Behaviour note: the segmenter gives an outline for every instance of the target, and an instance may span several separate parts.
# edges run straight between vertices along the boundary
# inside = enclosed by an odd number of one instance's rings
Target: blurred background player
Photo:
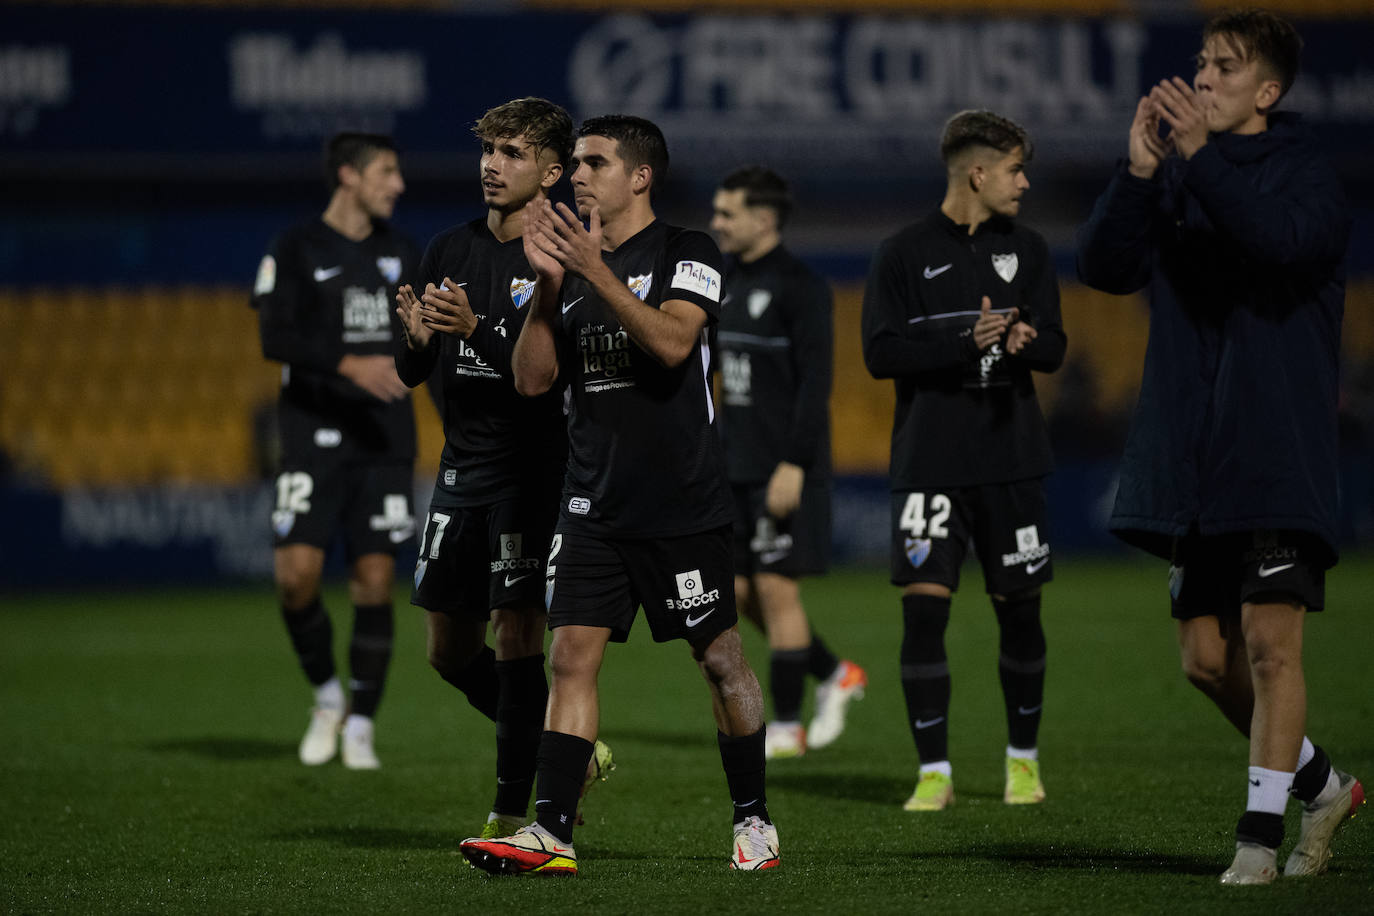
[[[782,245],[781,231],[793,204],[787,182],[769,169],[751,166],[729,174],[714,194],[711,228],[722,252],[728,256],[716,350],[722,385],[720,429],[735,508],[734,537],[736,601],[742,612],[768,634],[774,719],[767,725],[766,752],[769,758],[794,757],[832,743],[843,731],[848,703],[862,697],[868,677],[858,665],[838,659],[813,632],[801,601],[798,577],[825,572],[830,546],[831,482],[829,407],[833,352],[832,299],[828,283]],[[817,677],[815,713],[808,730],[800,723],[806,674]]]
[[[1028,182],[1024,169],[1032,151],[1029,135],[1014,122],[988,111],[964,111],[949,119],[941,137],[941,155],[947,169],[947,192],[939,209],[884,242],[875,257],[865,291],[862,319],[865,364],[875,378],[895,378],[897,399],[891,450],[892,582],[902,588],[904,635],[901,650],[902,684],[921,769],[916,790],[903,806],[910,811],[941,810],[955,800],[947,743],[951,679],[943,640],[960,568],[971,540],[978,557],[999,626],[999,671],[1009,732],[1004,800],[1008,804],[1037,803],[1044,798],[1037,751],[1047,647],[1040,617],[1041,585],[1051,579],[1050,544],[1041,539],[1046,525],[1043,478],[1053,469],[1049,442],[1030,371],[1052,372],[1060,366],[1066,349],[1056,277],[1043,238],[1015,221]]]
[[[276,486],[274,571],[279,600],[294,649],[316,694],[311,722],[298,750],[301,761],[314,766],[335,757],[342,726],[344,765],[357,770],[380,766],[373,745],[373,721],[382,693],[393,643],[392,591],[396,550],[414,537],[411,495],[416,433],[409,393],[395,371],[391,347],[402,331],[390,305],[398,281],[416,270],[419,249],[387,223],[404,185],[393,140],[376,134],[340,133],[327,142],[325,159],[330,202],[321,216],[281,233],[259,266],[252,302],[258,311],[264,356],[284,363],[279,406],[282,463]],[[349,564],[349,593],[354,609],[348,697],[335,673],[331,622],[319,596],[326,551],[337,534],[342,534]]]
[[[407,334],[396,361],[402,380],[414,387],[440,368],[445,444],[414,575],[413,603],[426,608],[429,663],[496,724],[497,792],[483,835],[509,835],[525,823],[548,692],[544,669],[544,570],[566,463],[567,438],[561,387],[533,400],[520,397],[514,389],[510,355],[534,293],[535,275],[525,258],[522,239],[528,203],[543,199],[560,178],[572,148],[573,123],[564,109],[540,98],[521,98],[488,110],[472,129],[482,145],[478,169],[487,216],[445,231],[431,241],[416,278],[424,289],[419,299],[410,285],[401,286],[396,302]],[[611,765],[604,745],[593,762],[599,774]],[[484,644],[489,619],[496,650]]]
[[[1222,884],[1266,884],[1274,881],[1288,795],[1304,805],[1300,838],[1284,864],[1288,877],[1324,872],[1333,833],[1364,799],[1359,781],[1333,768],[1326,754],[1306,737],[1306,693],[1301,651],[1305,614],[1323,608],[1325,570],[1337,562],[1339,352],[1350,219],[1341,183],[1298,116],[1274,110],[1297,76],[1302,41],[1289,23],[1265,11],[1244,9],[1208,21],[1191,86],[1179,76],[1163,81],[1140,100],[1129,132],[1128,155],[1079,233],[1078,271],[1084,283],[1120,295],[1150,286],[1150,334],[1140,393],[1125,452],[1111,529],[1125,540],[1171,562],[1169,586],[1185,673],[1250,741],[1246,810],[1236,826],[1236,853]]]
[[[514,357],[517,390],[534,397],[549,391],[563,373],[571,387],[568,472],[547,571],[553,685],[539,753],[535,822],[507,838],[466,840],[461,849],[470,862],[492,873],[576,873],[578,865],[572,841],[578,793],[599,727],[598,673],[609,641],[625,642],[641,605],[655,641],[685,640],[709,685],[723,766],[733,804],[731,868],[761,870],[778,865],[778,838],[766,805],[762,698],[757,679],[744,656],[736,623],[730,529],[732,511],[708,384],[705,328],[718,318],[722,279],[720,252],[707,235],[656,221],[650,195],[666,176],[669,155],[660,129],[642,118],[612,114],[584,122],[575,145],[571,180],[578,212],[544,203],[526,228],[526,253],[539,275],[538,303],[522,329]]]

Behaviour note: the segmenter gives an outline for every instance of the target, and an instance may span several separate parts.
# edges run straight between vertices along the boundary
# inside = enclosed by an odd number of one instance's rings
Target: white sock
[[[948,777],[952,778],[952,767],[948,759],[927,764],[921,764],[919,770],[920,775],[924,775],[929,772],[938,772]]]
[[[315,705],[320,708],[341,711],[345,708],[345,697],[342,685],[337,677],[333,677],[324,683],[315,687]]]
[[[1248,794],[1246,810],[1251,811],[1283,815],[1295,773],[1278,771],[1252,766],[1248,769]]]
[[[1304,735],[1297,763],[1297,769],[1300,770],[1315,757],[1315,747],[1308,737]]]
[[[1333,767],[1330,767],[1326,784],[1308,806],[1313,809],[1330,803],[1340,794],[1341,786],[1340,778]]]
[[[1038,760],[1038,753],[1037,748],[1018,748],[1008,745],[1006,752],[1007,757],[1012,758],[1034,760]]]

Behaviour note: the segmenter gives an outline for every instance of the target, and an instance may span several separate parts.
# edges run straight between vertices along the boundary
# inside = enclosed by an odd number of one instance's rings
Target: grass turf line
[[[1005,726],[997,682],[995,620],[972,567],[955,602],[947,641],[954,680],[950,746],[959,804],[944,814],[913,815],[899,809],[915,782],[915,761],[896,674],[901,608],[882,571],[848,569],[805,584],[803,594],[816,627],[835,651],[868,667],[872,683],[839,743],[803,758],[769,765],[769,803],[780,829],[784,866],[769,875],[728,872],[729,808],[705,689],[684,646],[652,644],[641,621],[627,646],[610,646],[602,674],[603,736],[613,744],[619,769],[591,795],[576,841],[582,872],[575,881],[490,879],[468,869],[455,844],[479,829],[493,795],[493,728],[425,666],[422,613],[397,592],[397,650],[378,722],[377,747],[385,768],[372,774],[301,766],[294,757],[310,703],[268,588],[9,594],[0,613],[0,715],[6,750],[0,760],[0,912],[528,912],[570,907],[602,913],[709,912],[742,905],[792,912],[907,912],[926,905],[963,912],[1368,911],[1374,886],[1374,809],[1342,830],[1330,874],[1258,890],[1218,887],[1244,796],[1245,744],[1179,673],[1162,563],[1066,560],[1044,595],[1050,662],[1041,750],[1048,802],[1013,808],[1000,803]],[[1369,688],[1363,614],[1374,583],[1374,560],[1344,560],[1328,581],[1329,610],[1309,620],[1306,650],[1311,732],[1344,767],[1374,784],[1374,692]],[[342,664],[351,615],[341,587],[326,592]],[[767,646],[747,631],[748,657],[766,678]],[[1297,833],[1297,808],[1289,806],[1288,846]]]

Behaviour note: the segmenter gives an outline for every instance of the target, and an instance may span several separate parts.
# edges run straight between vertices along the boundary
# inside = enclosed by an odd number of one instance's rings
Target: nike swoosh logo
[[[742,864],[746,864],[755,860],[746,857],[741,845],[737,845],[737,854],[738,852],[737,860]]]
[[[401,544],[411,536],[411,532],[407,530],[391,530],[388,535],[389,539],[394,544]]]
[[[926,266],[923,271],[924,278],[928,279],[932,279],[946,271],[952,267],[952,262],[938,268],[933,268]]]
[[[508,575],[505,578],[505,587],[509,588],[526,578],[528,578],[528,574],[524,575],[518,576],[513,579]]]
[[[1253,780],[1249,780],[1250,784],[1257,787],[1261,784],[1260,780],[1256,780],[1252,779]]]
[[[691,628],[694,627],[711,615],[716,609],[714,607],[694,619],[692,616],[688,615],[685,621],[687,627]]]
[[[1049,562],[1049,558],[1045,557],[1038,561],[1026,564],[1026,572],[1028,575],[1032,575],[1037,572]]]
[[[925,720],[917,719],[914,724],[917,729],[923,729],[934,726],[945,721],[945,717],[937,717],[931,720]]]
[[[1270,568],[1261,565],[1258,570],[1258,577],[1265,578],[1294,567],[1295,563],[1290,563]]]
[[[565,314],[585,297],[581,296],[571,301],[563,303],[562,308],[562,313]]]
[[[1030,715],[1034,714],[1042,709],[1043,703],[1034,707],[1029,708],[1022,706],[1018,706],[1018,714],[1023,715]]]
[[[313,277],[316,282],[323,282],[341,274],[343,269],[342,265],[331,268],[316,268],[313,273]]]

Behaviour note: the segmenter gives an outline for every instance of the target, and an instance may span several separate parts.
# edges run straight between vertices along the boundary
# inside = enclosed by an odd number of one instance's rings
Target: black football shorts
[[[1294,601],[1310,611],[1320,611],[1324,606],[1324,578],[1329,552],[1316,536],[1300,532],[1277,530],[1258,531],[1207,536],[1194,532],[1175,540],[1169,575],[1172,617],[1182,620],[1205,616],[1238,617],[1243,602]]]
[[[668,538],[608,538],[570,530],[560,523],[551,546],[546,574],[549,626],[578,625],[610,628],[612,641],[625,642],[635,619],[638,607],[642,606],[655,642],[682,639],[693,645],[706,645],[737,622],[730,527],[722,527],[701,533]]]
[[[558,508],[556,501],[513,498],[486,505],[459,507],[432,503],[425,521],[414,577],[411,602],[430,611],[487,618],[492,609],[543,610],[545,565]]]
[[[900,586],[919,583],[939,584],[957,591],[961,567],[971,542],[983,570],[988,594],[1012,595],[1052,580],[1051,548],[1046,538],[1046,507],[1042,480],[1036,478],[1014,482],[928,490],[894,491],[891,495],[891,583]]]
[[[306,544],[327,550],[336,535],[342,535],[349,563],[361,555],[377,553],[393,554],[414,537],[415,521],[412,511],[413,474],[410,463],[374,464],[343,462],[300,465],[286,464],[276,480],[276,499],[271,521],[277,547],[293,544]]]
[[[734,557],[737,574],[747,576],[762,572],[775,573],[792,579],[824,573],[828,565],[831,534],[831,486],[829,480],[804,484],[798,509],[785,519],[777,519],[765,510],[766,484],[732,484],[735,515],[733,530]]]

